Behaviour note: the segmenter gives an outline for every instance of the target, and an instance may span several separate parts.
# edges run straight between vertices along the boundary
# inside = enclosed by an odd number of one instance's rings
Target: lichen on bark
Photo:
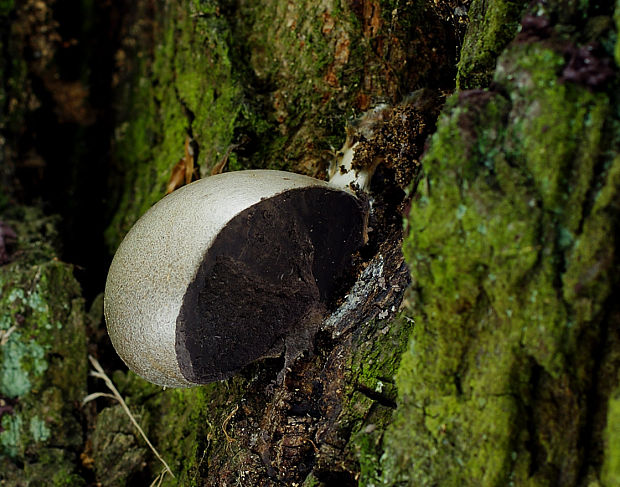
[[[36,208],[19,207],[0,211],[0,219],[14,229],[18,237],[18,241],[10,256],[11,262],[0,267],[0,406],[0,481],[12,485],[41,482],[51,485],[79,485],[83,484],[79,455],[83,448],[84,434],[79,404],[86,393],[86,338],[81,290],[73,275],[72,267],[57,260],[53,244],[55,232],[53,218],[46,217]]]

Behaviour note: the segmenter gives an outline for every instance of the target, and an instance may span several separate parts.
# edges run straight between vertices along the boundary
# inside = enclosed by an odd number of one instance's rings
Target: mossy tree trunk
[[[63,470],[53,478],[56,484],[132,485],[150,482],[163,470],[116,403],[106,398],[81,408],[87,350],[97,355],[175,476],[163,476],[164,485],[520,485],[543,486],[620,485],[620,325],[617,294],[620,181],[618,86],[620,5],[591,2],[325,0],[321,1],[235,0],[139,1],[113,6],[103,2],[82,2],[84,25],[67,24],[67,1],[0,3],[3,26],[2,144],[0,218],[1,297],[0,340],[0,401],[0,480],[51,478],[45,469],[62,459]],[[105,264],[129,228],[162,194],[188,142],[199,178],[225,162],[225,170],[277,168],[323,177],[347,134],[363,134],[364,157],[381,161],[373,188],[373,231],[356,282],[317,336],[314,351],[298,360],[282,385],[272,384],[283,361],[269,360],[254,364],[233,379],[199,388],[163,391],[122,368],[102,331],[100,303]],[[52,222],[28,205],[41,196],[48,212],[59,213],[64,253],[53,250]],[[371,133],[351,122],[380,103],[390,104]],[[74,281],[56,256],[76,265],[92,310],[87,316]],[[49,400],[49,410],[40,411],[40,395],[70,397],[70,404]],[[52,150],[56,136],[68,144],[58,155]],[[69,341],[59,339],[68,322],[75,329]],[[103,385],[92,381],[88,392],[103,391]]]

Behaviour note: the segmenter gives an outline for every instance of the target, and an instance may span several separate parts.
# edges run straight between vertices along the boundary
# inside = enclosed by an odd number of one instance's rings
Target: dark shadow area
[[[42,55],[33,41],[24,43],[24,51],[32,93],[38,101],[37,106],[25,114],[25,126],[19,138],[15,172],[20,191],[15,194],[17,201],[28,204],[41,204],[48,214],[60,214],[61,259],[76,265],[76,276],[82,285],[85,297],[88,303],[103,289],[110,258],[103,244],[103,231],[106,225],[108,167],[110,146],[114,115],[112,111],[112,78],[121,4],[102,1],[93,2],[91,10],[86,9],[89,4],[60,0],[53,4],[44,22],[52,33],[45,40],[48,49],[53,49],[53,55],[47,65],[38,61]],[[33,22],[28,12],[21,17],[25,29],[32,29],[31,37],[46,32]]]

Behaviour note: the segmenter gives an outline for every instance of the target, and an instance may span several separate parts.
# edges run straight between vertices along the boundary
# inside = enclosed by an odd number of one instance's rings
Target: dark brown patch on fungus
[[[367,204],[347,193],[320,186],[291,190],[259,202],[236,216],[223,228],[207,252],[193,282],[189,285],[177,320],[175,348],[180,369],[186,380],[195,383],[205,383],[230,377],[246,365],[260,358],[282,353],[285,343],[298,347],[300,341],[312,342],[308,327],[316,327],[316,316],[322,316],[330,302],[335,299],[351,261],[351,255],[364,244],[366,236]]]

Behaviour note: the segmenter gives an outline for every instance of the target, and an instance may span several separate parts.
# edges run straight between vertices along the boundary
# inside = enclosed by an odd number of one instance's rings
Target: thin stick
[[[12,325],[8,330],[0,330],[0,346],[4,346],[7,343],[10,336],[16,329],[16,325]]]
[[[104,381],[106,385],[112,392],[113,396],[120,404],[123,409],[147,444],[159,460],[164,466],[166,471],[174,478],[176,478],[167,464],[149,440],[129,409],[127,405],[109,377],[105,373],[98,361],[93,357],[89,355],[88,357],[95,370],[96,371],[91,371],[91,375]],[[110,395],[102,393],[96,393],[88,396],[82,401],[85,403],[97,397],[109,397]]]
[[[235,406],[225,419],[222,425],[222,429],[228,442],[230,443],[235,441],[234,438],[230,437],[227,432],[226,430],[228,423],[237,411],[239,407],[240,406],[236,405]]]
[[[163,479],[167,472],[164,468],[157,476],[150,485],[149,487],[160,487],[163,481]]]

